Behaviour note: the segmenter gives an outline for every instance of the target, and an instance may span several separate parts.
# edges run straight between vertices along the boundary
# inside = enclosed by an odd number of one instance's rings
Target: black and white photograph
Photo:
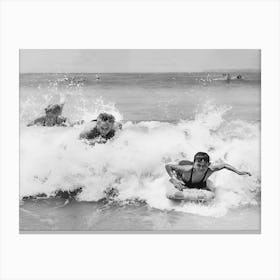
[[[132,233],[228,232],[235,233],[242,232],[261,233],[261,50],[257,49],[19,49],[19,112],[20,132],[19,229],[21,233],[33,232]]]
[[[0,279],[123,280],[214,280],[265,280],[279,280],[280,246],[280,94],[280,2],[276,0],[200,0],[112,1],[62,0],[58,1],[40,0],[0,0],[0,225]]]

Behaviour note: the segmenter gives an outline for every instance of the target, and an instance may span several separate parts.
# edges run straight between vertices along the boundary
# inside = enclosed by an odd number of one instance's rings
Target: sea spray
[[[20,153],[20,193],[21,197],[43,193],[50,196],[59,190],[73,190],[77,188],[82,188],[76,199],[83,201],[96,201],[104,197],[104,190],[109,187],[118,188],[120,200],[135,198],[143,199],[152,207],[164,210],[174,210],[203,215],[218,216],[225,215],[229,209],[258,203],[258,197],[260,190],[260,130],[259,123],[251,123],[240,120],[224,121],[229,108],[206,105],[192,120],[182,120],[177,123],[146,121],[136,123],[130,122],[124,122],[123,129],[117,137],[105,144],[89,146],[77,139],[83,127],[79,126],[71,128],[56,128],[37,127],[27,128],[22,125],[21,130]],[[189,203],[175,205],[165,197],[166,190],[171,187],[165,169],[165,163],[186,158],[191,160],[197,151],[208,152],[212,161],[224,161],[240,169],[247,170],[253,173],[252,177],[239,176],[226,170],[215,173],[211,178],[216,189],[216,197],[213,202],[208,205]],[[101,101],[97,101],[100,106],[93,107],[93,112],[98,113],[103,109],[102,104],[121,120],[122,116],[112,104],[108,105]]]

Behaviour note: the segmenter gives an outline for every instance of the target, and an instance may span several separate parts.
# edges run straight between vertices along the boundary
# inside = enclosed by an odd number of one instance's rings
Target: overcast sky
[[[260,70],[260,50],[218,50],[213,50],[20,50],[20,73],[37,73],[46,72],[50,73],[69,72],[90,72],[94,73],[111,72],[193,72],[200,71],[245,69]]]

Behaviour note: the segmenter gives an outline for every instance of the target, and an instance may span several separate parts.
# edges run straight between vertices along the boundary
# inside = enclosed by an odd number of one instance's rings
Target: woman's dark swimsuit
[[[201,189],[209,191],[212,191],[207,187],[207,183],[208,182],[204,181],[208,172],[209,168],[206,171],[203,177],[200,182],[192,182],[193,169],[192,167],[191,172],[190,179],[187,181],[185,181],[183,177],[181,172],[176,172],[178,179],[184,182],[184,186],[191,189]]]

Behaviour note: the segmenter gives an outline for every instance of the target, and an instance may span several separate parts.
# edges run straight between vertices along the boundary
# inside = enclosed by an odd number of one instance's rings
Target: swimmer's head
[[[113,115],[106,113],[102,113],[98,115],[97,120],[97,124],[96,126],[100,133],[104,136],[108,134],[113,128],[115,123],[115,117]]]
[[[45,109],[46,116],[47,115],[51,115],[58,116],[62,114],[62,110],[63,110],[64,103],[60,104],[54,104],[48,105]]]
[[[193,168],[197,170],[202,172],[206,171],[210,164],[210,158],[208,154],[203,152],[197,152],[194,157],[194,161]]]

